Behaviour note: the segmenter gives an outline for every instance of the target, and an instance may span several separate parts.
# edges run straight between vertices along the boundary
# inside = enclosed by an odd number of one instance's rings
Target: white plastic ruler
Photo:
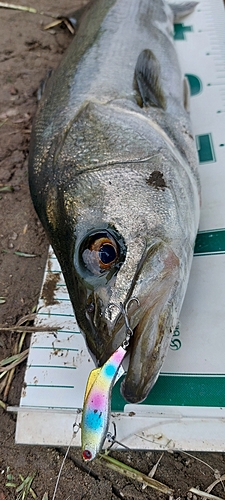
[[[182,68],[189,80],[191,88],[191,114],[198,151],[202,191],[202,209],[200,227],[189,285],[178,327],[174,333],[169,352],[158,380],[146,401],[139,405],[128,405],[119,393],[119,381],[114,388],[112,398],[112,417],[117,427],[117,439],[132,448],[154,449],[167,448],[199,450],[224,451],[225,447],[225,217],[225,25],[224,6],[222,0],[200,0],[195,12],[175,26],[176,46]],[[33,334],[17,421],[16,439],[17,443],[60,445],[66,445],[71,441],[73,423],[80,420],[78,409],[82,408],[84,391],[89,372],[94,366],[74,318],[73,311],[58,263],[51,249],[44,281],[44,293],[39,302],[38,325],[58,325],[56,334]],[[46,289],[55,282],[54,305],[46,305]],[[80,433],[72,441],[75,446],[80,446]]]

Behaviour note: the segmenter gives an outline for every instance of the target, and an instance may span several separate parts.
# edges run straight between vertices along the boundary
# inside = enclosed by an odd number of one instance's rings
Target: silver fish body
[[[187,85],[181,73],[171,34],[173,30],[173,14],[169,6],[161,0],[95,0],[90,6],[83,18],[77,33],[59,67],[50,79],[38,110],[32,133],[29,166],[30,189],[35,208],[44,226],[62,269],[78,323],[86,338],[87,345],[101,366],[125,339],[125,326],[117,307],[108,308],[110,303],[126,305],[131,296],[138,298],[141,307],[129,306],[129,321],[134,333],[130,343],[130,357],[128,370],[122,389],[125,398],[131,402],[138,402],[146,397],[157,378],[168,348],[172,334],[178,320],[188,281],[199,218],[199,182],[196,152],[188,112],[185,108],[188,98]]]

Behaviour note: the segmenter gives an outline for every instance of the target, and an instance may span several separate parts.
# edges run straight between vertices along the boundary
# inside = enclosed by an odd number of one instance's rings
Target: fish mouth
[[[178,278],[179,272],[179,260],[175,255],[172,250],[169,248],[163,250],[163,260],[164,266],[160,276],[157,276],[155,280],[149,280],[141,287],[138,286],[134,287],[132,298],[138,298],[139,304],[138,307],[134,300],[128,309],[129,325],[132,331],[132,334],[129,340],[127,351],[129,355],[129,362],[126,375],[121,385],[121,393],[126,400],[131,403],[138,403],[145,400],[157,379],[164,360],[167,353],[173,332],[176,326],[179,312],[177,306],[177,296],[180,303],[180,286]],[[111,340],[105,347],[104,352],[99,360],[99,365],[102,365],[119,345],[122,345],[127,333],[127,325],[125,324],[123,315],[119,314],[116,322],[111,332]]]
[[[121,385],[121,392],[126,401],[133,403],[138,403],[145,400],[156,381],[159,375],[160,371],[162,365],[168,350],[173,330],[169,325],[171,316],[171,304],[165,304],[165,307],[160,311],[158,305],[152,308],[147,311],[134,329],[129,348],[129,362],[126,375]]]

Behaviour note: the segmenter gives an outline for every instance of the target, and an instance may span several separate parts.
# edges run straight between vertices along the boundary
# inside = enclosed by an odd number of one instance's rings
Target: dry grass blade
[[[6,402],[5,404],[1,399],[0,402],[0,407],[2,407],[5,411],[7,408]]]
[[[25,360],[28,354],[29,350],[30,349],[27,349],[22,352],[16,355],[9,358],[7,358],[1,361],[0,366],[0,372],[6,372],[14,368],[19,364]],[[8,361],[10,360],[13,359],[13,361],[12,362]],[[6,365],[7,366],[2,366],[2,365]],[[6,363],[9,362],[10,364]]]
[[[31,495],[35,500],[37,497],[34,491],[31,487],[31,485],[35,476],[35,473],[31,474],[33,475],[28,476],[24,479],[22,475],[19,475],[20,479],[22,482],[16,489],[16,493],[18,493],[17,500],[25,500],[30,492]]]
[[[21,353],[24,340],[26,336],[26,332],[23,326],[22,334],[19,341],[17,338],[13,349],[13,353],[14,357],[10,359],[7,359],[7,363],[3,360],[0,364],[4,367],[5,364],[9,364],[9,366],[3,370],[0,369],[0,378],[4,377],[3,381],[0,386],[1,392],[3,392],[3,401],[6,401],[8,396],[11,384],[15,373],[15,369],[17,365],[23,361],[27,357],[28,353]],[[23,317],[18,321],[17,325],[23,324],[30,320],[35,318],[35,314],[30,314]],[[36,305],[34,309],[36,311]],[[32,313],[34,312],[32,309]]]
[[[44,26],[43,29],[46,30],[53,28],[58,25],[62,23],[62,19],[56,19],[56,20]]]
[[[216,480],[211,484],[207,487],[206,491],[209,493],[210,493],[215,486],[219,483],[225,480],[225,475],[222,475],[221,477]]]
[[[31,494],[34,500],[38,497],[34,491],[31,487],[31,485],[35,476],[35,473],[34,473],[24,478],[20,473],[19,476],[21,482],[18,486],[16,482],[15,483],[15,478],[10,472],[10,470],[8,466],[7,469],[7,481],[5,486],[10,488],[14,488],[15,490],[16,496],[16,500],[26,500],[29,494]]]
[[[75,32],[74,29],[70,23],[66,18],[63,18],[63,21],[67,28],[70,32],[73,36]]]
[[[0,192],[13,192],[14,190],[15,189],[11,186],[7,185],[1,185],[0,190]],[[7,121],[6,119],[5,121]]]
[[[60,327],[56,325],[51,327],[47,326],[46,327],[30,326],[24,325],[26,326],[21,326],[25,323],[35,320],[36,316],[36,313],[33,313],[26,315],[19,319],[16,325],[8,326],[10,327],[5,327],[5,325],[0,325],[0,330],[3,331],[25,332],[48,332],[55,331],[63,327],[60,326]]]
[[[48,494],[49,493],[45,492],[43,498],[42,496],[42,500],[48,500]]]
[[[27,326],[28,321],[33,321],[36,317],[36,307],[32,309],[32,313],[24,316],[19,320],[15,326],[7,327],[0,325],[0,330],[21,333],[20,338],[16,340],[13,350],[13,356],[5,359],[0,362],[0,379],[4,378],[0,385],[0,393],[3,393],[3,401],[6,401],[8,396],[12,380],[14,376],[16,366],[25,360],[28,354],[29,349],[21,352],[25,338],[27,333],[47,332],[51,332],[55,333],[59,328],[58,326],[48,327]]]
[[[17,10],[20,10],[29,12],[33,13],[37,13],[39,12],[35,9],[31,7],[28,7],[19,5],[11,4],[3,2],[0,2],[0,7],[5,8]]]
[[[33,254],[26,253],[19,251],[14,251],[16,252],[12,252],[16,255],[22,257],[30,258],[37,257],[37,255]]]
[[[0,128],[1,127],[8,121],[8,118],[4,119],[0,124]]]
[[[33,312],[31,313],[21,317],[16,324],[18,326],[20,326],[26,323],[26,325],[28,321],[32,321],[35,320],[36,316],[36,312]]]
[[[222,498],[211,494],[197,489],[196,488],[193,488],[189,489],[190,492],[203,498],[211,500],[223,500]]]
[[[36,9],[32,7],[26,6],[18,5],[2,2],[0,2],[0,8],[3,8],[16,10],[23,11],[27,12],[41,15],[53,18],[58,18],[58,15],[51,14],[47,12],[39,11]]]
[[[153,478],[155,474],[159,464],[164,454],[165,453],[162,453],[159,458],[157,462],[156,462],[148,474],[148,477]],[[142,487],[143,490],[146,489],[147,485],[145,484],[143,484]]]
[[[173,495],[173,490],[162,483],[152,478],[151,478],[137,470],[109,456],[110,455],[100,454],[100,460],[104,459],[107,463],[106,465],[113,470],[122,474],[131,479],[137,480],[137,481],[143,483],[141,484],[146,484],[152,488],[168,495]]]
[[[1,392],[4,391],[3,394],[3,400],[4,402],[8,399],[7,398],[11,384],[15,371],[15,367],[13,367],[9,370],[8,371],[4,365],[4,360],[2,361],[3,369],[4,370],[1,375],[4,376],[4,379],[1,385]],[[17,355],[18,353],[18,342],[16,339],[16,342],[13,348],[13,355]],[[15,361],[18,359],[17,357]],[[12,360],[8,362],[10,363]],[[1,373],[1,368],[0,371]]]
[[[209,465],[209,464],[198,457],[197,458],[194,454],[193,456],[192,454],[182,450],[178,449],[175,451],[179,451],[178,452],[188,456],[195,459],[196,460],[200,462],[209,468],[214,472],[215,472],[214,468]]]

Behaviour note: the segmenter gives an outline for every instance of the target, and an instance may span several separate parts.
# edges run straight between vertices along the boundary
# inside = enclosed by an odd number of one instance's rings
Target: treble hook
[[[122,347],[125,349],[129,346],[130,338],[133,334],[133,331],[130,326],[129,322],[128,313],[128,309],[131,303],[132,303],[134,300],[137,304],[139,308],[140,304],[138,297],[131,297],[128,301],[124,308],[122,301],[119,305],[111,302],[108,306],[109,311],[112,307],[114,307],[118,308],[123,316],[125,322],[126,330],[126,337],[123,343],[122,342]]]
[[[111,444],[106,448],[105,453],[108,454],[108,453],[112,447],[115,443],[118,444],[123,447],[129,450],[130,450],[130,448],[122,443],[116,439],[116,426],[115,422],[112,422],[114,429],[114,433],[108,431],[106,435],[106,438]]]

